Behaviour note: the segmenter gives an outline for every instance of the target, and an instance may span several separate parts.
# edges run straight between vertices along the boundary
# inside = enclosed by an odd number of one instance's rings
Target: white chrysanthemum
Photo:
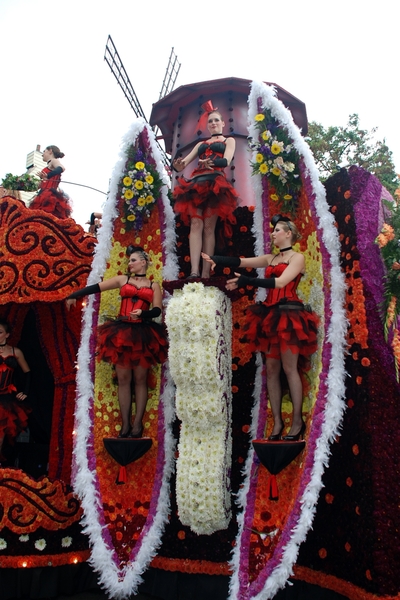
[[[231,463],[231,341],[232,330],[230,302],[219,289],[205,286],[201,283],[193,283],[176,292],[169,302],[166,317],[170,343],[169,356],[170,372],[176,386],[176,412],[182,424],[177,465],[177,498],[180,521],[199,534],[210,534],[228,526],[231,516],[231,505],[228,473]]]
[[[0,538],[0,550],[3,550],[7,548],[7,544],[6,540],[5,540],[2,538]]]
[[[36,549],[42,551],[45,549],[47,544],[46,543],[45,539],[41,538],[41,539],[35,541],[35,545],[34,543]]]

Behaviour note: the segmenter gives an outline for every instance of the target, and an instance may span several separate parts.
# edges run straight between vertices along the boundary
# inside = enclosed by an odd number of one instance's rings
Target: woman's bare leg
[[[146,407],[148,396],[147,379],[148,369],[143,367],[138,367],[133,370],[135,394],[136,412],[134,422],[132,428],[132,432],[134,435],[140,433],[142,428],[142,422]]]
[[[269,399],[274,422],[273,430],[272,430],[271,435],[278,435],[282,431],[283,422],[281,413],[282,395],[280,376],[281,368],[281,361],[273,358],[266,358],[266,364],[267,386]]]
[[[124,368],[117,365],[115,367],[118,383],[118,397],[122,421],[121,434],[127,434],[131,427],[131,415],[132,393],[131,389],[132,371],[131,369]]]
[[[298,354],[295,354],[288,350],[284,353],[282,353],[282,365],[287,378],[293,409],[292,425],[288,435],[295,435],[299,433],[303,424],[302,417],[303,392],[302,383],[298,369]]]
[[[211,256],[214,254],[215,246],[215,230],[218,217],[217,215],[213,215],[204,219],[204,223],[202,248],[203,252]],[[203,260],[202,267],[202,278],[208,278],[210,275],[210,263]]]
[[[191,218],[190,232],[189,239],[189,245],[191,264],[191,273],[200,274],[200,259],[202,247],[203,229],[204,225],[203,221],[201,217],[201,213],[199,210],[199,216],[197,217],[195,216]]]

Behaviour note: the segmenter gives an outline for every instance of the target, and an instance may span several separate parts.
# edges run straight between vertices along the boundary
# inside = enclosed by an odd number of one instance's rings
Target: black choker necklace
[[[132,278],[141,277],[146,277],[146,273],[144,274],[139,274],[131,275]]]
[[[215,133],[210,136],[212,137],[216,137],[221,136],[224,134],[220,133]]]
[[[292,246],[290,246],[282,249],[280,249],[280,253],[283,253],[284,252],[292,249]]]
[[[5,347],[7,344],[7,342],[3,343],[5,344],[0,344],[0,347]]]

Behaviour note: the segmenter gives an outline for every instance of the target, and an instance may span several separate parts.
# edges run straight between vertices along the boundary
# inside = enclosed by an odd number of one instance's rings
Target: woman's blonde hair
[[[293,221],[277,221],[282,227],[286,232],[290,231],[292,235],[291,238],[291,244],[293,244],[300,240],[302,237],[297,227]]]

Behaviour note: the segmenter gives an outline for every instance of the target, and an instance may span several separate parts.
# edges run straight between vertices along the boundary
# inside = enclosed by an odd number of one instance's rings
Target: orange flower
[[[348,189],[344,194],[344,198],[347,199],[349,199],[351,197],[351,193]]]

